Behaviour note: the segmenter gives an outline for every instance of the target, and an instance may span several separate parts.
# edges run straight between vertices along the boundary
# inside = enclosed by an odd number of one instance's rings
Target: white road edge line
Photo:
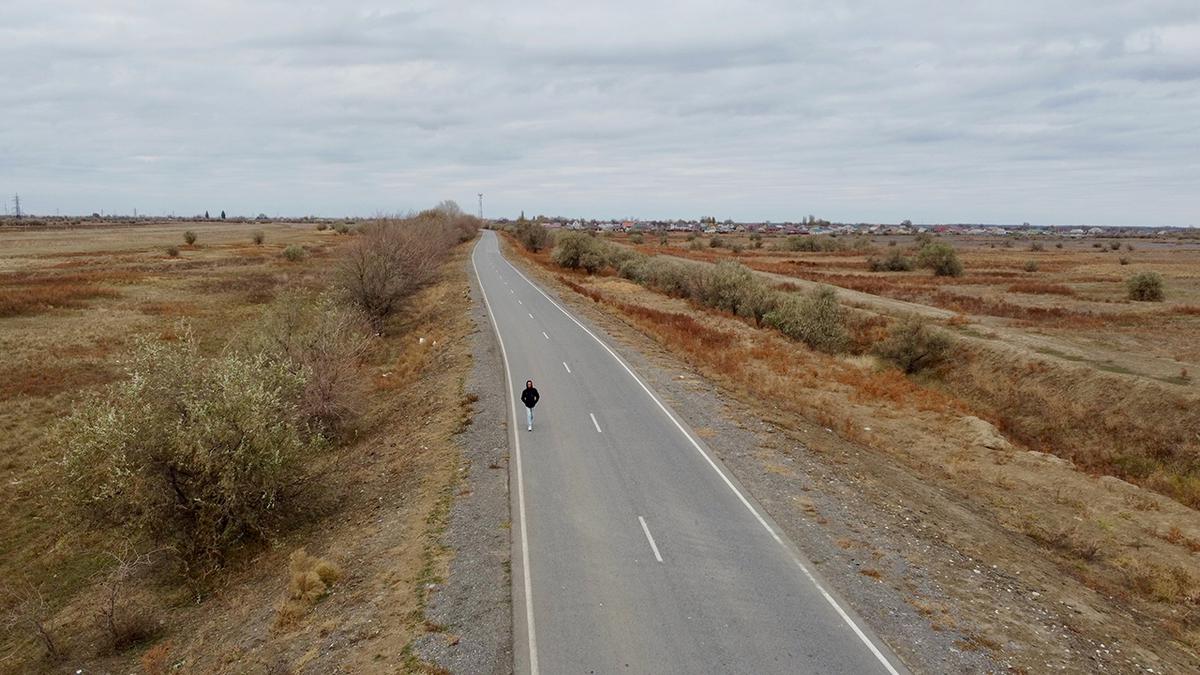
[[[564,361],[563,363],[564,367],[569,374],[571,373],[571,371],[567,363]]]
[[[663,563],[663,559],[655,542],[649,530],[646,522],[642,516],[638,516],[638,519],[641,525],[643,531],[649,543],[657,562]]]
[[[598,433],[603,433],[594,414],[592,413],[588,413]]]
[[[549,336],[543,331],[542,333],[545,339],[549,340]]]
[[[603,347],[642,388],[702,456],[722,480],[752,514],[760,524],[785,550],[795,563],[863,643],[891,675],[900,675],[878,648],[825,588],[821,585],[813,574],[766,521],[701,446],[649,388],[617,354],[603,341],[529,279],[501,254],[501,259],[535,290],[539,293]]]
[[[516,468],[519,518],[520,524],[524,593],[530,669],[530,675],[538,675],[538,664],[535,626],[534,622],[527,523],[520,444],[519,440],[518,421],[515,400],[512,394],[512,378],[504,344],[489,301],[475,262],[474,248],[471,257],[472,265],[490,318],[499,343],[505,367],[506,384],[513,420],[514,453]]]

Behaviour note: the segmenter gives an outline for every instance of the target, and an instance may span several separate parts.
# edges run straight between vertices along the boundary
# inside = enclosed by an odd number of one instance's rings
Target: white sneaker
[[[528,431],[532,431],[532,426],[530,426],[532,425],[528,426]]]

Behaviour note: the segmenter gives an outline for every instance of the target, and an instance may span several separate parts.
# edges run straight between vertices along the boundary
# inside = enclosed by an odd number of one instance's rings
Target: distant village
[[[1025,223],[1017,225],[963,224],[915,224],[907,220],[897,224],[867,223],[833,223],[810,216],[801,222],[736,222],[729,220],[718,222],[712,218],[693,220],[588,220],[539,216],[529,219],[549,229],[587,230],[626,232],[652,232],[661,231],[718,234],[741,232],[759,232],[765,234],[798,235],[913,235],[925,233],[949,235],[988,236],[1040,236],[1061,237],[1168,236],[1197,228],[1156,228],[1126,226],[1119,227],[1043,226],[1035,226]],[[505,218],[495,221],[501,224],[515,222]]]

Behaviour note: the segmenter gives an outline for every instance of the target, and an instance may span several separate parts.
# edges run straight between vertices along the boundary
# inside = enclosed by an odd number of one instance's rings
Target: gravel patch
[[[424,635],[415,642],[415,650],[422,660],[456,673],[504,675],[513,671],[510,559],[508,472],[508,438],[505,423],[507,405],[502,358],[468,257],[467,264],[471,285],[471,315],[476,327],[471,339],[473,366],[463,391],[477,396],[471,425],[457,437],[462,457],[462,475],[442,543],[453,552],[447,581],[430,596],[426,611],[426,619],[442,628]]]

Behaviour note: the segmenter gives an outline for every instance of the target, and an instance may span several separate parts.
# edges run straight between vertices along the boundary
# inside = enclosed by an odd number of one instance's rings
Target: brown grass
[[[42,364],[20,363],[8,366],[0,366],[0,401],[15,399],[23,397],[42,398],[52,396],[63,392],[74,391],[111,382],[116,378],[116,373],[103,363],[85,361],[72,363],[65,365],[56,363]]]
[[[276,616],[276,628],[285,628],[293,626],[309,612],[314,605],[327,595],[331,585],[343,576],[340,568],[322,558],[311,556],[302,548],[294,551],[289,558],[287,590]]]
[[[1045,294],[1067,296],[1071,297],[1076,295],[1075,291],[1071,288],[1065,285],[1052,283],[1033,281],[1016,282],[1008,286],[1008,291],[1016,293],[1039,294]]]

